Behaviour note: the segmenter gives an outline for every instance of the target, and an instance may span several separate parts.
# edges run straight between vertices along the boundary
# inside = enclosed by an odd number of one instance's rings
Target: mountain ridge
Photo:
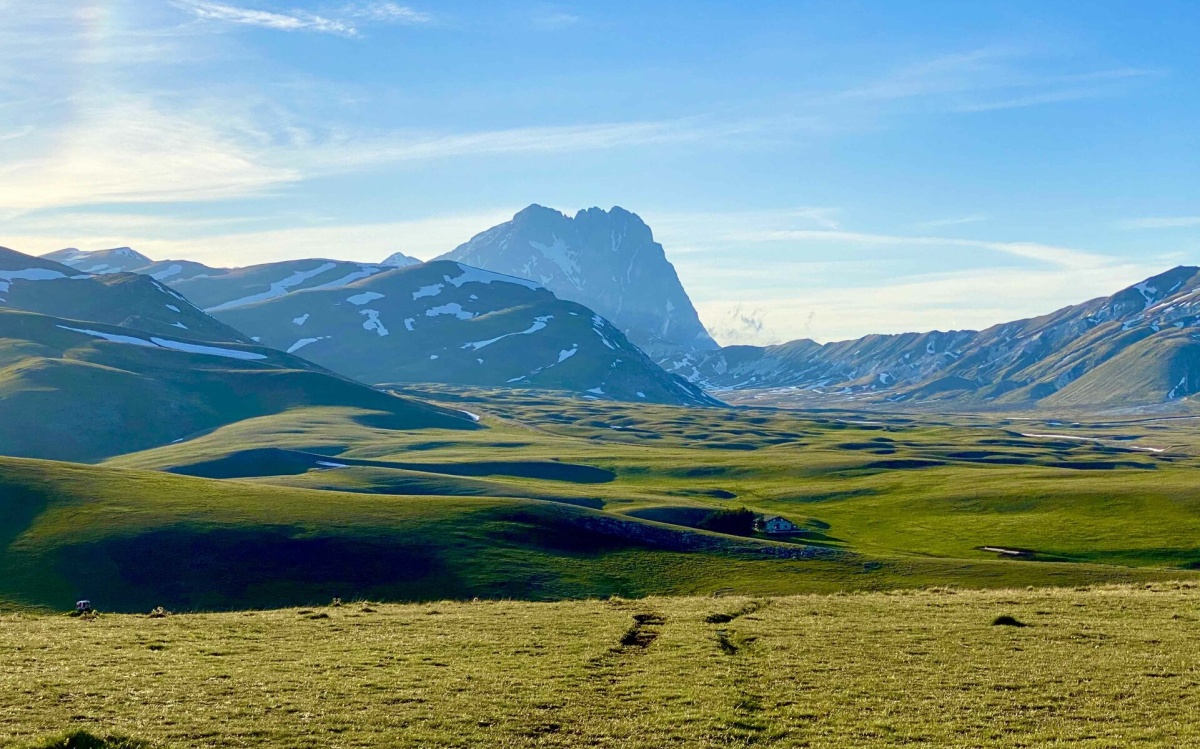
[[[711,390],[764,390],[789,388],[827,396],[866,397],[893,403],[921,401],[1004,404],[1087,405],[1076,382],[1090,375],[1089,391],[1096,397],[1095,379],[1105,377],[1101,368],[1135,344],[1162,342],[1177,362],[1153,375],[1124,367],[1111,395],[1098,400],[1106,404],[1174,401],[1200,391],[1200,377],[1192,373],[1192,356],[1200,360],[1200,343],[1167,331],[1200,327],[1200,267],[1178,266],[1105,297],[1099,297],[1040,316],[997,324],[980,331],[942,331],[880,335],[823,344],[803,339],[767,347],[732,346],[713,353],[679,358],[665,368]],[[1140,357],[1144,364],[1155,357],[1145,350]],[[1158,377],[1158,385],[1149,384],[1146,377]],[[1176,378],[1169,386],[1164,378]]]
[[[486,230],[438,259],[454,260],[485,269],[534,280],[562,298],[583,304],[610,320],[651,357],[658,361],[679,353],[718,349],[702,323],[662,245],[654,240],[652,230],[639,216],[616,205],[608,211],[593,207],[578,211],[573,217],[535,203],[514,215],[512,220]]]

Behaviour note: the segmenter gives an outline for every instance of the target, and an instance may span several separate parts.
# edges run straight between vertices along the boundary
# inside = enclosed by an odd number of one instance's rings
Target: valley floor
[[[1191,583],[1155,583],[1142,586],[974,591],[953,590],[764,598],[666,598],[548,603],[493,602],[347,606],[168,616],[100,615],[95,621],[32,614],[0,614],[0,746],[46,745],[65,732],[131,736],[161,747],[445,747],[886,746],[1194,746],[1200,744],[1200,650],[1194,646],[1200,620],[1200,589]],[[1005,615],[1026,626],[995,625]]]

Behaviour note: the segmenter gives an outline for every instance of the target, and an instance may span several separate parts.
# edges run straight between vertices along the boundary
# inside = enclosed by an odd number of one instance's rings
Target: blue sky
[[[665,246],[706,323],[722,343],[770,343],[800,337],[834,340],[875,332],[980,327],[1105,294],[1177,264],[1200,261],[1200,5],[1194,2],[588,2],[310,2],[306,0],[0,0],[0,244],[29,252],[130,245],[155,258],[180,257],[229,266],[316,255],[375,261],[396,250],[432,258],[535,201],[564,210],[621,205],[642,215]]]

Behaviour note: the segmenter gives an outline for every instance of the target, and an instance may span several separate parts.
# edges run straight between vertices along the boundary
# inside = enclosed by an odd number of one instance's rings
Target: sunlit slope
[[[299,407],[322,405],[344,405],[390,413],[400,428],[474,428],[468,416],[389,395],[330,373],[301,359],[261,347],[241,343],[201,344],[183,337],[169,337],[118,327],[0,309],[0,454],[72,460],[91,460],[160,445],[224,424]]]
[[[189,610],[269,607],[364,597],[393,600],[496,598],[548,599],[737,591],[754,594],[908,587],[954,582],[987,587],[1053,582],[1074,585],[1091,581],[1161,579],[1187,573],[1105,568],[1100,566],[927,559],[897,555],[870,557],[840,550],[779,544],[707,533],[559,502],[497,497],[392,496],[307,490],[86,466],[3,458],[0,462],[0,550],[0,599],[61,609],[84,597],[107,610],[142,611],[158,605]]]
[[[485,430],[452,434],[391,432],[365,427],[360,416],[328,409],[279,415],[238,423],[190,441],[115,459],[114,465],[228,477],[257,483],[356,492],[538,497],[683,526],[695,526],[713,511],[746,507],[764,515],[780,514],[803,526],[795,541],[870,556],[921,556],[947,560],[996,560],[1041,574],[1057,569],[1025,560],[1064,561],[1181,569],[1200,563],[1200,507],[1195,494],[1197,461],[1183,448],[1171,448],[1175,436],[1138,426],[1098,429],[1094,440],[1083,430],[1016,422],[1001,426],[924,422],[905,417],[883,417],[867,422],[848,414],[806,415],[767,411],[721,411],[581,402],[532,394],[413,391],[480,414]],[[561,480],[575,470],[590,478],[597,469],[612,474],[609,481]],[[960,581],[974,574],[967,563],[950,577]],[[1051,435],[1050,429],[1080,433],[1074,440]],[[850,587],[878,582],[864,575]],[[279,452],[262,461],[264,445]],[[323,471],[322,460],[344,466]],[[1019,552],[1007,555],[984,546]]]

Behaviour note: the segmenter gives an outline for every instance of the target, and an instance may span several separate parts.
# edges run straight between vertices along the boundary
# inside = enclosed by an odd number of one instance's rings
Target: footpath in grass
[[[1158,583],[1145,586],[1062,589],[910,592],[764,598],[668,598],[550,603],[487,602],[398,605],[354,604],[307,609],[152,617],[101,615],[95,621],[26,614],[0,615],[0,746],[85,746],[89,737],[117,736],[162,747],[424,747],[901,746],[1186,746],[1200,744],[1200,647],[1200,590],[1190,583]]]

